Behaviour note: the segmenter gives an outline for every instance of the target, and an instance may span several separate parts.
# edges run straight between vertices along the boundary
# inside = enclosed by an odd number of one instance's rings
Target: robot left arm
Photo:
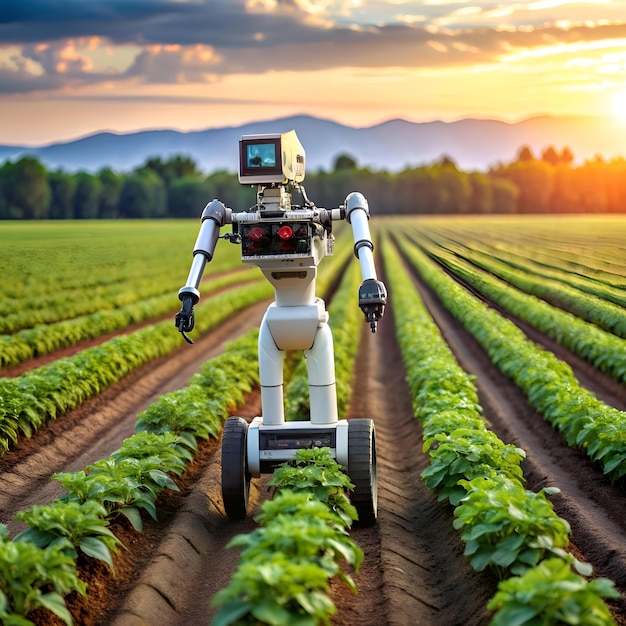
[[[194,326],[194,316],[193,307],[200,299],[199,286],[206,263],[212,260],[219,235],[220,228],[226,223],[230,223],[231,211],[217,200],[213,200],[205,208],[202,214],[200,231],[196,240],[193,252],[193,262],[185,286],[179,290],[178,296],[182,303],[182,309],[176,314],[175,323],[179,331],[187,342],[192,343],[192,341],[185,333],[190,332]]]
[[[361,193],[353,192],[346,197],[345,206],[346,219],[352,227],[355,244],[354,249],[355,255],[359,259],[363,281],[359,289],[359,306],[363,312],[372,332],[376,332],[377,321],[383,316],[385,305],[387,301],[387,292],[384,283],[377,279],[376,270],[373,257],[373,245],[368,224],[369,216],[369,209],[367,201]]]

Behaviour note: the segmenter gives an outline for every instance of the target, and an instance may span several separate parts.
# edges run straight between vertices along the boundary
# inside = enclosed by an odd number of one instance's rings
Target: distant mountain
[[[439,121],[414,123],[399,119],[364,128],[353,128],[330,121],[308,116],[296,116],[246,124],[238,127],[213,128],[201,131],[181,132],[170,130],[146,131],[124,134],[98,133],[73,141],[38,147],[0,146],[0,161],[17,158],[25,154],[34,155],[50,169],[62,168],[70,172],[79,170],[96,171],[107,165],[118,171],[128,171],[144,163],[148,157],[159,156],[165,159],[177,154],[189,155],[205,173],[220,170],[236,171],[238,166],[238,140],[242,134],[277,132],[295,129],[306,151],[308,171],[331,168],[338,154],[349,154],[362,166],[392,171],[433,162],[445,154],[450,157],[464,170],[484,170],[498,162],[514,161],[520,146],[528,145],[537,157],[547,146],[554,146],[559,151],[568,146],[579,163],[600,154],[607,159],[626,154],[622,131],[617,133],[605,118],[581,117],[536,117],[515,124],[492,120],[465,119],[448,123]]]

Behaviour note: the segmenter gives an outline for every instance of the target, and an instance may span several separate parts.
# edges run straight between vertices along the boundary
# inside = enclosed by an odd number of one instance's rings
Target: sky
[[[421,0],[89,0],[0,0],[0,144],[43,145],[105,131],[124,133],[147,129],[196,130],[232,126],[296,114],[308,114],[356,127],[370,126],[396,117],[416,122],[484,118],[514,122],[538,115],[603,115],[626,135],[626,0],[593,0],[570,2],[559,0],[477,1]]]

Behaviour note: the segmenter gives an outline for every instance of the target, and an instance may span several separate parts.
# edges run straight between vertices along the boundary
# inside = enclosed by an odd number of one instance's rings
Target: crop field
[[[390,301],[377,333],[371,335],[356,301],[361,278],[349,226],[336,227],[335,255],[320,264],[317,285],[329,311],[334,344],[340,416],[373,419],[376,425],[379,511],[374,527],[355,526],[324,543],[326,579],[313,581],[321,567],[296,571],[280,540],[246,581],[246,603],[261,589],[275,603],[255,609],[272,619],[244,623],[318,624],[326,610],[335,626],[510,626],[514,624],[626,625],[626,219],[620,216],[374,217],[371,224],[379,276],[387,285]],[[249,517],[237,523],[226,519],[221,496],[221,429],[229,414],[252,420],[261,410],[256,348],[259,323],[274,294],[258,270],[242,266],[239,247],[222,240],[204,274],[192,346],[184,342],[174,326],[178,290],[186,281],[199,224],[197,220],[3,223],[0,229],[0,623],[8,625],[163,626],[240,623],[224,617],[235,605],[223,603],[246,571],[241,546],[253,546],[260,525],[270,525],[274,478],[253,479]],[[306,365],[299,353],[287,354],[284,390],[288,417],[307,413]],[[302,537],[323,537],[319,519],[311,521]]]

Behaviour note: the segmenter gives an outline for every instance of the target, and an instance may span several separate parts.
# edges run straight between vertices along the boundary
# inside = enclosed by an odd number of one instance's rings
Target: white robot
[[[305,175],[305,152],[294,130],[285,133],[242,136],[239,145],[240,160],[239,183],[258,186],[257,203],[250,211],[234,212],[215,199],[202,212],[200,231],[193,251],[193,260],[186,284],[178,292],[183,307],[176,317],[176,326],[186,340],[192,342],[185,334],[194,328],[193,307],[200,299],[199,286],[206,263],[212,260],[221,227],[232,223],[232,232],[221,237],[242,245],[242,262],[257,266],[274,287],[276,300],[269,306],[261,323],[258,345],[262,414],[249,424],[242,417],[229,417],[225,423],[222,438],[222,491],[225,510],[230,520],[246,517],[251,477],[272,471],[279,464],[293,457],[298,448],[329,447],[338,462],[347,468],[348,475],[355,486],[351,499],[359,515],[359,525],[375,524],[377,512],[375,429],[372,419],[338,419],[333,344],[324,301],[314,295],[318,263],[326,256],[333,254],[334,240],[332,225],[333,220],[346,219],[352,227],[355,254],[359,260],[363,281],[358,293],[358,302],[373,333],[384,311],[387,295],[385,286],[377,277],[368,222],[370,209],[363,195],[356,192],[349,194],[341,208],[329,210],[317,208],[307,197],[301,183]],[[285,421],[283,394],[283,363],[286,350],[303,350],[306,358],[310,395],[310,421]],[[292,205],[291,190],[302,193],[303,206]]]

